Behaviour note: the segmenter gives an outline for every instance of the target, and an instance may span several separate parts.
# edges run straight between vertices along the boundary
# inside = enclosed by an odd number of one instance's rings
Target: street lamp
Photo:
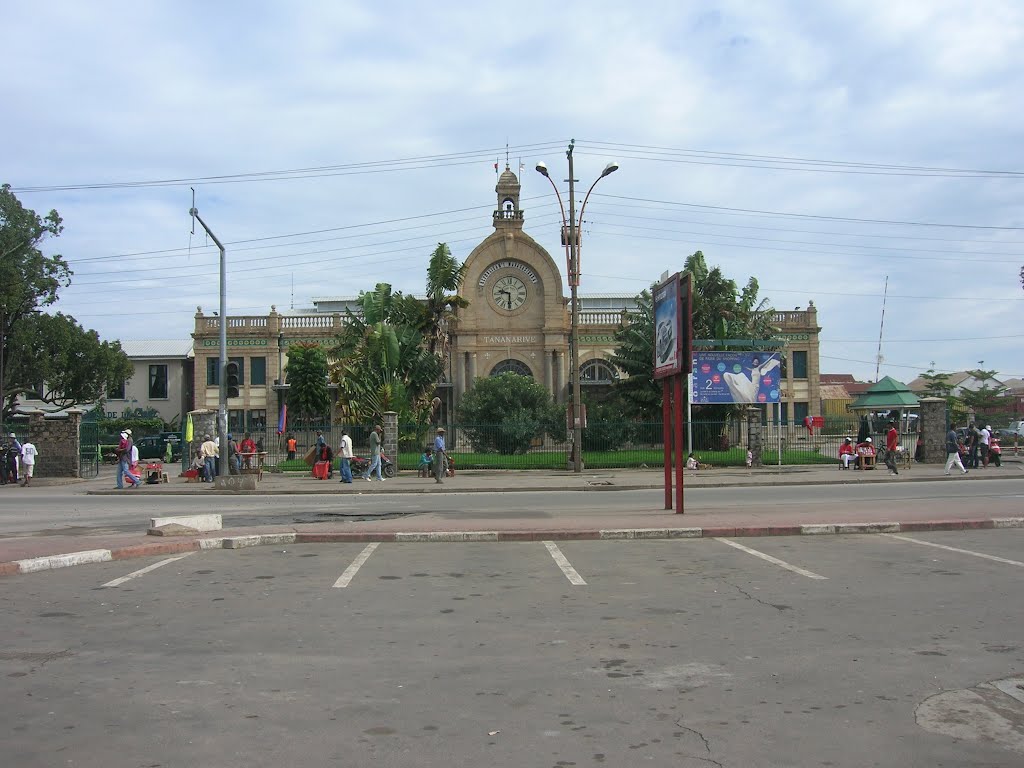
[[[570,374],[572,409],[573,438],[571,448],[570,463],[575,474],[582,472],[581,442],[582,438],[582,415],[579,370],[579,313],[578,290],[580,274],[580,239],[575,207],[573,161],[574,139],[569,144],[567,151],[569,174],[569,214],[568,218],[558,189],[543,161],[537,164],[535,169],[551,182],[559,203],[562,219],[561,241],[566,250],[566,260],[571,299]],[[579,222],[582,222],[586,204],[593,189],[600,180],[619,169],[619,164],[610,161],[590,187],[580,209]]]

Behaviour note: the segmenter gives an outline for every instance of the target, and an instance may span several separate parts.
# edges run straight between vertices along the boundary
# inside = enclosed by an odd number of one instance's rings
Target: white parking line
[[[729,539],[715,537],[715,540],[745,552],[761,559],[779,566],[783,568],[812,579],[827,580],[828,577],[823,576],[802,568],[793,565],[774,557],[750,548]]]
[[[102,585],[102,587],[115,587],[170,563],[177,561],[194,554],[194,552],[190,552],[163,560],[128,574],[127,575],[113,580]]]
[[[888,534],[881,534],[887,537],[922,545],[929,546],[949,551],[973,556],[1019,567],[1024,567],[1024,562],[1017,561],[973,551],[939,544],[902,535]]]
[[[577,586],[582,585],[586,585],[586,582],[573,567],[553,541],[544,541],[543,543],[553,558],[556,563],[571,583]]]
[[[351,564],[348,567],[333,585],[333,588],[346,588],[355,576],[357,572],[379,545],[379,543],[372,543],[367,545]]]

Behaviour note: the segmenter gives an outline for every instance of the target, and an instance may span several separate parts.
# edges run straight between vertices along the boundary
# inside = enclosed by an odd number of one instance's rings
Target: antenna
[[[888,275],[885,278],[885,285],[883,293],[883,300],[881,316],[878,350],[876,358],[876,375],[875,382],[879,382],[879,376],[880,366],[883,360],[882,351],[882,341],[884,326],[884,320],[887,292]]]
[[[509,166],[509,147],[508,138],[506,141],[506,168],[510,167]]]

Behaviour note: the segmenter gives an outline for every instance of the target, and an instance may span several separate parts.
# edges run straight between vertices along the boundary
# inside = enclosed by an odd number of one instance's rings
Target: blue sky
[[[198,211],[228,247],[228,313],[257,315],[319,297],[353,295],[383,280],[406,292],[422,292],[427,258],[440,240],[462,259],[491,231],[496,159],[526,166],[522,174],[526,230],[559,259],[557,201],[533,166],[543,159],[558,182],[566,177],[565,146],[574,137],[581,194],[612,159],[622,167],[594,190],[584,221],[582,293],[638,293],[698,249],[740,284],[753,275],[777,310],[816,305],[822,330],[821,369],[874,380],[885,278],[889,278],[880,372],[907,382],[934,363],[937,370],[995,369],[1004,377],[1021,377],[1024,297],[1017,275],[1024,262],[1024,7],[1018,2],[716,2],[509,4],[378,2],[47,3],[39,11],[21,3],[5,8],[7,75],[0,82],[5,113],[0,168],[26,207],[62,214],[66,233],[45,247],[66,256],[76,275],[57,306],[106,338],[187,338],[197,304],[209,313],[218,308],[217,253],[188,218],[194,186]]]

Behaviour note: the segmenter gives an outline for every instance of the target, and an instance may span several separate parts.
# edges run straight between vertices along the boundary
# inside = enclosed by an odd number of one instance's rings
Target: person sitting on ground
[[[686,470],[697,470],[701,467],[698,460],[692,452],[688,455],[685,466]]]
[[[857,452],[852,442],[852,438],[846,437],[839,450],[840,469],[849,469],[850,463],[856,463],[857,456]]]
[[[419,459],[418,472],[418,477],[429,477],[433,459],[433,447],[427,446],[424,452]]]

